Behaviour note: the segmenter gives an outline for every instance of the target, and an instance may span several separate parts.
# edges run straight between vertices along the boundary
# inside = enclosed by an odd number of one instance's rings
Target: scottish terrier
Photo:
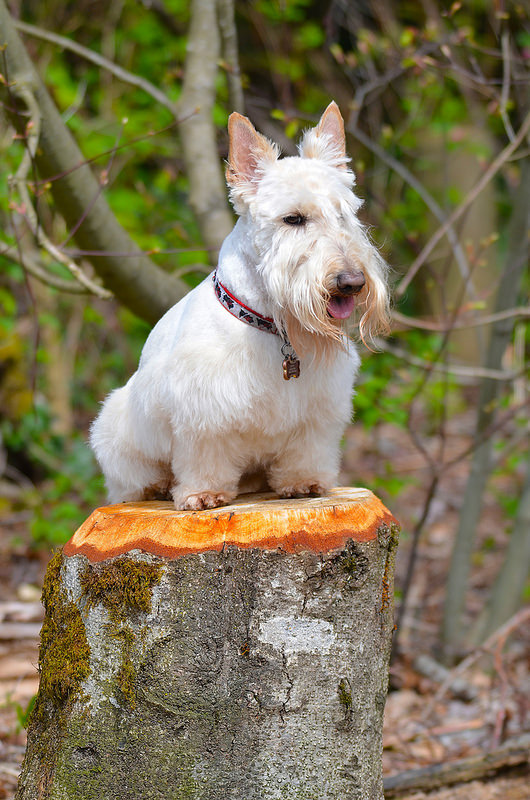
[[[352,412],[353,386],[360,360],[348,333],[348,323],[357,320],[361,339],[368,342],[388,325],[388,297],[385,264],[356,215],[361,203],[353,192],[354,174],[348,168],[343,120],[336,104],[331,102],[317,126],[303,134],[297,157],[279,157],[278,147],[256,131],[248,119],[234,112],[229,118],[229,156],[226,174],[231,200],[240,219],[222,245],[217,270],[164,315],[147,338],[137,370],[125,386],[110,393],[91,429],[91,444],[105,476],[110,502],[133,501],[171,495],[177,509],[199,510],[227,504],[239,493],[269,488],[282,497],[322,495],[337,482],[341,438]]]

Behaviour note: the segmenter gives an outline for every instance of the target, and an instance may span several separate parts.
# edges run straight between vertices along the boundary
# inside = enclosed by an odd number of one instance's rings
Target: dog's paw
[[[205,491],[203,492],[191,494],[179,501],[174,501],[178,510],[194,510],[194,511],[207,509],[225,505],[233,499],[230,495],[223,493],[218,493]]]
[[[301,482],[277,490],[281,498],[300,498],[310,496],[320,496],[327,493],[327,487],[317,482],[313,483],[307,482]]]

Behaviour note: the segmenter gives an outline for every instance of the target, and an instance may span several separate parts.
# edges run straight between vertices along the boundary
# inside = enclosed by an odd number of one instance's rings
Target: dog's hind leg
[[[124,502],[138,502],[143,500],[164,499],[170,499],[170,486],[172,481],[168,476],[168,471],[157,465],[141,459],[137,454],[134,458],[134,476],[130,475],[130,462],[128,458],[123,461],[120,469],[119,457],[115,459],[112,475],[106,474],[105,480],[109,502],[113,503]]]
[[[140,501],[146,497],[146,489],[151,497],[158,493],[167,492],[172,481],[169,466],[153,460],[141,452],[136,442],[135,432],[128,405],[129,390],[127,385],[112,392],[104,403],[99,415],[92,425],[90,436],[90,443],[103,472],[110,503]]]

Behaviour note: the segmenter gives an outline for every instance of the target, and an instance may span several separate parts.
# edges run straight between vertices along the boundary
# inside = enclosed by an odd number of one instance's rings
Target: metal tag
[[[283,376],[286,381],[293,377],[297,379],[300,375],[300,360],[292,356],[289,356],[283,360]]]

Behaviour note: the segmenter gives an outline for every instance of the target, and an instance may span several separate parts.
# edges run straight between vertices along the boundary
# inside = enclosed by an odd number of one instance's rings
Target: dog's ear
[[[348,158],[346,151],[344,121],[336,103],[332,101],[325,111],[316,127],[306,132],[300,145],[300,153],[303,157],[321,159],[339,168],[346,169]]]
[[[345,157],[346,153],[345,131],[343,118],[335,101],[332,101],[328,106],[322,116],[315,130],[316,135],[320,138],[324,135],[328,135],[331,145]]]
[[[264,136],[257,132],[249,119],[235,112],[230,115],[228,123],[229,141],[229,154],[226,172],[226,181],[232,188],[241,183],[252,184],[259,173],[260,166],[264,162],[277,160],[278,154],[277,147]]]

